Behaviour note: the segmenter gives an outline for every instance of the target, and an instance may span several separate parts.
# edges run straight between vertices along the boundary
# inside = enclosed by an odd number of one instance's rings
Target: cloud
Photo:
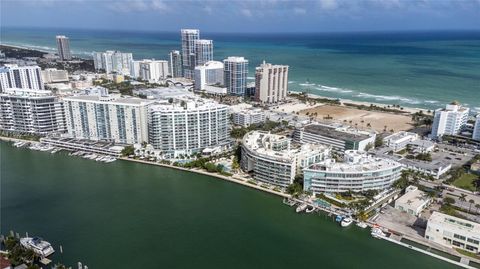
[[[248,17],[252,17],[253,15],[250,9],[244,8],[240,10],[240,12],[243,16]]]
[[[151,5],[152,9],[159,11],[168,11],[169,9],[168,5],[163,2],[165,1],[159,0],[152,0]]]
[[[333,10],[337,8],[338,7],[338,3],[337,0],[319,0],[320,8],[323,10]]]

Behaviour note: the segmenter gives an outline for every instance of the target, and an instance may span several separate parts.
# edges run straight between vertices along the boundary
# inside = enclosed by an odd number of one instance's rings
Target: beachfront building
[[[195,66],[202,65],[208,62],[213,60],[213,40],[199,39],[194,41],[195,51]]]
[[[133,58],[132,53],[124,53],[117,51],[108,50],[105,52],[93,52],[94,66],[96,70],[104,70],[107,74],[116,73],[130,76],[132,67]]]
[[[256,109],[250,109],[238,111],[232,113],[233,119],[233,123],[236,125],[247,127],[253,124],[265,123],[266,119],[265,113],[262,109],[258,108]]]
[[[475,123],[474,125],[474,129],[472,137],[473,141],[474,140],[480,141],[480,115],[479,113],[476,117]]]
[[[293,183],[296,175],[301,174],[303,168],[323,160],[329,156],[330,149],[326,146],[306,144],[299,146],[293,146],[287,137],[258,131],[253,131],[246,134],[242,139],[241,166],[242,170],[252,174],[254,179],[266,183],[281,187],[286,187]]]
[[[228,106],[217,103],[209,99],[203,99],[190,95],[179,95],[161,100],[157,100],[155,104],[150,106],[148,115],[149,143],[165,158],[177,158],[183,156],[189,156],[198,153],[207,148],[219,148],[223,150],[230,147]]]
[[[119,95],[111,95],[103,90],[101,91],[94,91],[89,94],[76,96],[64,97],[64,103],[68,135],[73,138],[90,140],[107,141],[118,143],[133,144],[143,143],[148,141],[147,119],[147,107],[154,101],[148,101],[144,99],[128,97],[122,97]]]
[[[435,211],[432,214],[428,220],[425,234],[425,238],[430,241],[447,247],[464,249],[478,255],[480,246],[480,224],[475,222],[448,215]]]
[[[207,85],[223,85],[224,83],[223,73],[224,65],[222,62],[216,61],[209,61],[204,64],[195,67],[194,79],[195,81],[195,90],[205,90]]]
[[[383,142],[384,144],[395,152],[400,151],[404,149],[412,142],[418,139],[418,135],[415,133],[408,132],[404,131],[401,131],[390,135],[383,138]]]
[[[168,61],[164,60],[146,59],[138,62],[138,77],[142,79],[151,83],[156,83],[167,78],[169,75]]]
[[[67,82],[69,81],[68,72],[65,70],[59,70],[55,68],[48,68],[46,69],[41,71],[43,83],[56,83]]]
[[[6,64],[0,68],[0,92],[2,92],[6,89],[11,88],[23,89],[40,90],[44,90],[44,83],[42,79],[41,72],[41,68],[37,66],[20,66],[13,64]]]
[[[197,29],[181,29],[182,57],[182,66],[184,78],[193,79],[195,64],[196,66],[195,47],[195,41],[200,38],[200,31]]]
[[[243,57],[229,57],[223,60],[224,66],[224,83],[230,95],[243,96],[245,93],[247,84],[248,66],[248,61]]]
[[[264,61],[260,66],[256,68],[255,81],[255,100],[259,102],[266,103],[276,103],[285,100],[288,90],[288,72],[289,66],[283,65],[273,65]]]
[[[303,170],[304,174],[304,190],[313,192],[315,194],[325,192],[360,192],[370,190],[384,190],[390,187],[395,181],[399,179],[401,175],[402,165],[394,160],[375,157],[353,150],[349,150],[344,153],[344,162],[336,162],[335,159],[328,159],[322,162],[316,163]]]
[[[457,102],[453,102],[445,107],[447,108],[436,110],[435,113],[432,127],[431,138],[433,139],[437,139],[444,135],[456,135],[460,133],[465,126],[468,120],[469,108],[463,107]]]
[[[182,67],[182,59],[180,51],[176,50],[172,50],[169,54],[169,71],[170,75],[174,78],[178,78],[183,76]]]
[[[41,90],[30,90],[13,88],[9,88],[0,94],[0,129],[4,131],[8,131],[41,135],[56,133],[63,133],[65,130],[65,117],[62,102],[49,91]]]
[[[332,147],[333,150],[341,154],[347,150],[353,150],[366,151],[369,147],[373,147],[375,143],[376,134],[372,132],[368,132],[342,126],[328,125],[316,123],[317,124],[310,124],[295,130],[293,136],[294,141],[298,143],[308,143],[323,144]]]
[[[63,35],[57,35],[56,38],[57,48],[57,52],[59,57],[61,61],[67,61],[72,59],[71,50],[70,52],[69,38]]]
[[[415,216],[419,216],[422,211],[428,207],[432,200],[426,193],[418,189],[418,187],[412,185],[405,188],[405,194],[399,198],[395,202],[395,208],[410,215]]]

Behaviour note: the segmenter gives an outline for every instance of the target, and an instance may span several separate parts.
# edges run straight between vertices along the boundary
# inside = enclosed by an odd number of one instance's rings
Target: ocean
[[[5,142],[0,142],[1,179],[0,184],[0,232],[7,235],[11,229],[23,235],[40,236],[52,243],[57,252],[51,258],[56,262],[62,262],[74,268],[79,261],[91,268],[99,269],[117,268],[243,268],[352,268],[361,269],[380,268],[399,269],[403,268],[448,269],[457,267],[445,262],[386,241],[371,238],[369,229],[362,229],[354,225],[342,229],[330,216],[313,214],[296,214],[294,208],[283,205],[280,197],[212,177],[166,168],[122,161],[107,164],[70,156],[61,152],[56,154],[15,148]],[[63,254],[59,252],[60,244],[63,248]]]
[[[201,33],[201,38],[214,40],[214,60],[221,60],[229,56],[245,56],[249,61],[249,80],[253,81],[255,67],[264,60],[276,64],[290,65],[289,90],[302,91],[328,97],[389,104],[398,104],[402,106],[434,109],[456,100],[473,109],[480,111],[480,31],[469,31],[447,32],[392,32],[271,34]],[[51,51],[55,51],[55,35],[62,34],[69,36],[73,53],[82,57],[91,57],[91,51],[116,50],[133,53],[135,59],[149,58],[168,59],[168,51],[175,49],[180,50],[180,30],[176,32],[130,32],[97,30],[1,28],[1,43]]]

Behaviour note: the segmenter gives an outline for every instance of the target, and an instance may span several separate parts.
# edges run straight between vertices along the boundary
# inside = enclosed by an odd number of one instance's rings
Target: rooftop
[[[413,186],[409,186],[407,189],[407,192],[402,196],[396,200],[396,203],[406,204],[407,205],[411,208],[419,208],[421,207],[430,200],[426,194],[426,193]],[[411,188],[410,192],[408,188]]]
[[[435,211],[430,217],[428,221],[428,225],[435,224],[444,226],[444,229],[453,230],[467,231],[475,234],[476,235],[475,239],[480,239],[480,224],[467,220],[452,216],[448,215]]]
[[[345,155],[348,160],[344,162],[337,162],[333,159],[328,159],[322,162],[312,165],[307,169],[312,170],[333,172],[346,173],[353,173],[383,170],[401,166],[401,164],[397,162],[390,159],[386,159],[372,156],[366,154],[362,154],[356,151],[346,151]]]
[[[96,103],[108,103],[122,105],[131,105],[136,106],[145,105],[149,103],[152,103],[154,101],[133,97],[121,97],[118,95],[109,95],[105,96],[95,95],[76,95],[78,96],[73,96],[65,97],[64,100],[71,101],[80,101]]]
[[[305,132],[311,133],[341,140],[359,142],[369,138],[370,136],[366,135],[366,134],[353,131],[343,128],[339,128],[332,126],[317,124],[310,124],[303,128]]]

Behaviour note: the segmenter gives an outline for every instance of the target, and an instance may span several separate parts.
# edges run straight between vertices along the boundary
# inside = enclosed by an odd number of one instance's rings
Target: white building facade
[[[59,57],[61,61],[67,61],[72,59],[72,57],[70,49],[69,38],[63,35],[57,35],[56,38],[57,46],[57,50]]]
[[[228,146],[229,142],[229,120],[228,111],[229,107],[207,99],[202,99],[191,96],[184,96],[167,100],[161,100],[149,107],[148,130],[149,128],[149,142],[155,149],[160,150],[164,158],[177,158],[180,156],[188,156],[200,152],[204,149],[217,147],[224,148]]]
[[[110,141],[118,143],[133,144],[143,143],[148,141],[147,119],[147,106],[153,102],[138,98],[123,98],[119,96],[97,93],[98,94],[75,96],[64,98],[64,103],[66,118],[67,131],[69,136],[74,138],[103,141]]]
[[[7,89],[0,96],[0,130],[43,135],[65,132],[65,117],[62,102],[49,91],[41,90]]]
[[[395,181],[399,179],[401,175],[402,165],[395,161],[366,155],[354,150],[345,151],[344,162],[337,162],[333,159],[329,159],[319,163],[314,164],[309,167],[304,169],[304,190],[313,192],[315,194],[325,192],[360,192],[370,190],[383,190],[389,188]]]
[[[408,132],[404,131],[401,131],[390,135],[383,138],[383,143],[388,147],[394,151],[396,152],[404,149],[412,142],[418,139],[419,138],[417,134],[415,133]]]
[[[41,68],[37,66],[19,66],[14,64],[10,65],[7,65],[0,67],[0,93],[6,89],[11,88],[23,89],[40,90],[44,90],[44,84],[41,73]]]
[[[183,76],[182,67],[182,59],[180,51],[176,50],[172,50],[169,54],[169,71],[170,75],[174,78],[178,78]]]
[[[59,70],[55,68],[48,68],[46,69],[41,71],[43,83],[52,83],[67,82],[69,81],[68,72],[65,70]]]
[[[395,208],[410,215],[415,216],[419,216],[424,209],[426,209],[432,200],[428,197],[426,193],[418,189],[418,187],[412,185],[405,188],[405,194],[403,195],[395,201]]]
[[[303,168],[323,160],[330,154],[330,149],[323,146],[306,144],[299,147],[293,147],[289,139],[284,136],[277,135],[264,132],[253,131],[246,134],[242,140],[241,166],[242,170],[253,175],[253,179],[266,183],[281,187],[286,187],[293,183],[296,175],[301,174]]]
[[[195,66],[195,41],[200,38],[200,31],[197,29],[181,29],[182,54],[182,66],[184,75],[186,78],[193,79],[193,74]]]
[[[164,60],[147,60],[147,59],[139,62],[139,77],[143,80],[150,81],[148,82],[154,83],[158,82],[167,78],[169,75],[168,61]]]
[[[480,141],[480,115],[479,113],[476,117],[475,123],[474,125],[474,129],[472,137],[473,141],[474,140]]]
[[[205,90],[207,85],[223,85],[224,83],[223,73],[224,65],[222,62],[216,61],[209,61],[202,65],[196,66],[194,75],[195,85],[195,90]]]
[[[255,100],[259,102],[266,103],[276,103],[285,100],[288,90],[288,74],[289,66],[283,65],[273,65],[264,61],[260,66],[256,68],[255,81]]]
[[[195,49],[195,66],[202,65],[210,61],[213,61],[213,40],[199,39],[194,41]]]
[[[446,108],[436,110],[435,113],[432,127],[431,138],[436,139],[444,135],[456,135],[460,133],[465,126],[468,120],[469,112],[469,108],[463,107],[456,102],[447,105]]]
[[[264,123],[266,120],[265,112],[261,109],[260,108],[256,109],[251,109],[234,112],[232,113],[233,117],[233,124],[238,125],[246,127],[251,125],[254,124]]]
[[[119,51],[113,51],[109,50],[105,52],[93,52],[94,65],[95,69],[100,70],[104,70],[108,74],[112,73],[116,73],[130,76],[131,74],[133,58],[132,53],[123,53]]]
[[[447,247],[464,249],[478,255],[480,246],[480,224],[471,221],[448,215],[435,211],[430,217],[427,223],[427,228],[425,234],[426,239],[433,242]]]
[[[248,68],[248,61],[243,57],[229,57],[223,60],[224,66],[224,83],[230,95],[242,96],[245,95],[246,88],[247,84]]]

